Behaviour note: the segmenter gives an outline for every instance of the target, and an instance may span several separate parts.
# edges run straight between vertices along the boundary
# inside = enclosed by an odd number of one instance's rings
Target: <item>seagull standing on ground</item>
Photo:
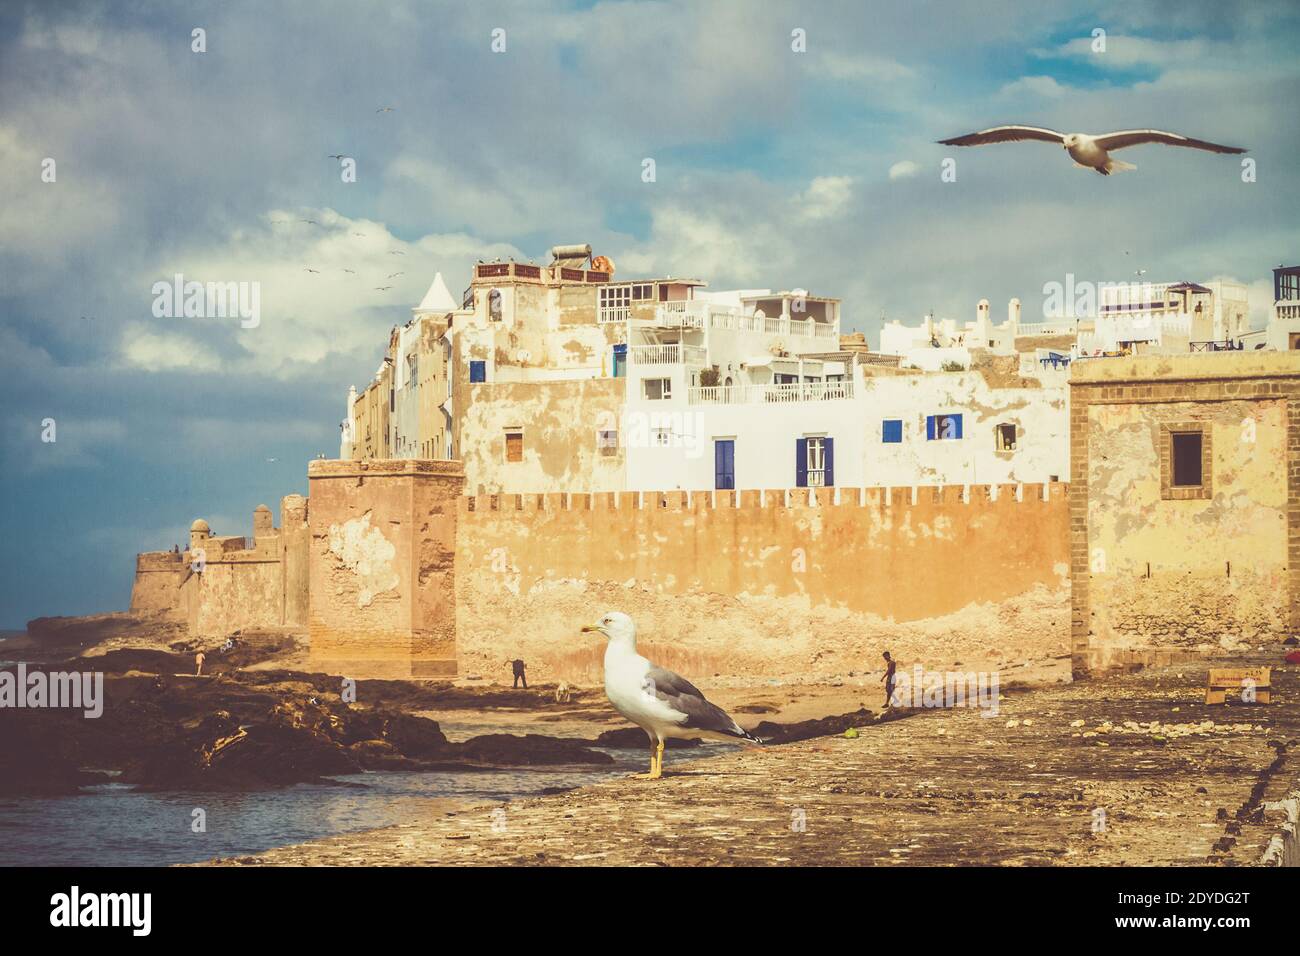
[[[582,627],[583,632],[603,633],[608,639],[604,660],[605,686],[608,699],[618,712],[645,731],[650,739],[651,765],[648,774],[636,775],[642,779],[657,779],[662,776],[664,743],[668,738],[691,739],[705,737],[758,744],[763,742],[740,727],[720,708],[709,702],[699,690],[684,678],[651,662],[636,652],[636,627],[629,615],[611,610],[595,624]]]
[[[1121,131],[1097,135],[1078,133],[1064,134],[1051,129],[1018,125],[1006,125],[940,141],[941,145],[962,146],[976,146],[997,143],[1033,140],[1055,143],[1064,147],[1078,167],[1095,169],[1101,175],[1109,175],[1113,172],[1137,169],[1134,165],[1111,159],[1109,151],[1150,143],[1185,147],[1225,154],[1241,154],[1247,150],[1186,137],[1179,134],[1149,129]]]

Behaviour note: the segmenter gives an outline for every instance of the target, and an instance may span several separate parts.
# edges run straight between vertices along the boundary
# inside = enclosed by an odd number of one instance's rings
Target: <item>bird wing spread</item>
[[[680,726],[685,728],[711,731],[732,736],[742,736],[743,732],[722,709],[709,702],[699,690],[686,679],[667,669],[651,664],[646,673],[645,686],[655,697],[686,717]]]
[[[1036,140],[1061,144],[1064,140],[1063,134],[1050,129],[1018,125],[1008,125],[996,127],[957,137],[940,141],[941,145],[964,146],[974,146],[994,143]]]
[[[1141,144],[1154,143],[1194,148],[1217,153],[1232,154],[1245,153],[1245,149],[1217,144],[1159,130],[1146,129],[1119,131],[1095,137],[1094,142],[1103,149],[1110,151]]]

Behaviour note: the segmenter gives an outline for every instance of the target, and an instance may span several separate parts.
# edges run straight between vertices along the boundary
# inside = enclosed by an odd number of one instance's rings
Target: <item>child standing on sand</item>
[[[895,683],[896,662],[892,659],[889,651],[885,651],[883,655],[887,668],[882,680],[885,684],[885,700],[884,707],[887,709],[891,706]]]

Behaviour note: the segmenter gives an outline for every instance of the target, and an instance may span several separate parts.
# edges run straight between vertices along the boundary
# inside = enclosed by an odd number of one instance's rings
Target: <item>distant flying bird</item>
[[[309,224],[313,224],[320,225],[316,220],[308,219],[300,219],[299,221],[303,223]]]
[[[1055,143],[1064,147],[1078,167],[1095,169],[1101,175],[1109,175],[1113,172],[1136,169],[1134,165],[1111,159],[1109,151],[1150,143],[1187,147],[1223,154],[1241,154],[1247,150],[1185,137],[1179,134],[1150,129],[1122,131],[1099,135],[1076,133],[1065,134],[1045,128],[1016,125],[1006,125],[940,141],[942,145],[971,146],[1032,140]]]
[[[359,237],[364,237],[365,235],[364,233],[356,232],[354,232],[353,235]]]
[[[396,250],[390,250],[388,254],[395,255],[405,255],[404,251]]]
[[[310,273],[319,274],[319,270],[317,270],[307,267],[305,267],[305,271],[309,272]]]
[[[385,278],[389,278],[389,279],[403,275],[405,273],[400,271],[389,275]]]
[[[346,158],[344,154],[329,154],[327,158],[337,159],[341,159]]]
[[[650,739],[651,765],[645,779],[657,779],[662,776],[664,744],[668,738],[693,739],[703,737],[760,744],[761,740],[742,728],[720,708],[708,701],[699,690],[684,678],[651,662],[636,652],[636,627],[629,615],[611,610],[595,624],[582,627],[582,631],[600,633],[609,638],[604,657],[605,687],[609,701],[621,715],[644,730]]]
[[[395,108],[386,106],[376,110],[376,113],[382,113],[391,112],[395,110]]]
[[[376,291],[385,291],[390,290],[393,286],[386,286],[382,287],[375,287]]]
[[[269,463],[273,463],[277,461],[278,459],[274,457],[270,457],[265,460]]]
[[[350,269],[344,268],[343,271],[350,274],[355,274],[355,271]]]

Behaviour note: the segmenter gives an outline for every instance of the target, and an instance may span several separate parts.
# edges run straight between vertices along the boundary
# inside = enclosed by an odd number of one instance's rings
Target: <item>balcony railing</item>
[[[655,323],[660,326],[674,328],[713,328],[732,331],[747,331],[776,335],[838,339],[839,331],[836,323],[817,321],[813,319],[788,319],[780,317],[761,317],[744,311],[738,307],[715,304],[699,300],[684,300],[662,303],[656,306]]]
[[[542,277],[542,267],[530,264],[514,262],[482,263],[475,266],[475,278],[479,279],[509,277],[541,281]],[[599,283],[609,282],[610,273],[594,270],[572,269],[565,267],[548,267],[549,278],[564,281]]]
[[[700,329],[704,327],[708,303],[684,300],[658,303],[655,313],[655,323],[660,326],[674,328],[693,328]]]
[[[695,387],[688,389],[688,405],[717,404],[784,403],[851,399],[853,395],[853,383],[849,380],[831,382],[809,383],[789,383],[762,385]]]
[[[635,365],[647,365],[682,364],[701,367],[707,364],[707,351],[702,347],[676,344],[665,344],[661,345],[630,346],[628,350],[630,362]]]
[[[1018,323],[1016,336],[1022,337],[1031,336],[1072,334],[1077,331],[1077,321],[1070,318],[1040,323]]]
[[[604,305],[598,307],[598,322],[601,324],[622,323],[628,320],[630,313],[630,306],[626,305]]]

